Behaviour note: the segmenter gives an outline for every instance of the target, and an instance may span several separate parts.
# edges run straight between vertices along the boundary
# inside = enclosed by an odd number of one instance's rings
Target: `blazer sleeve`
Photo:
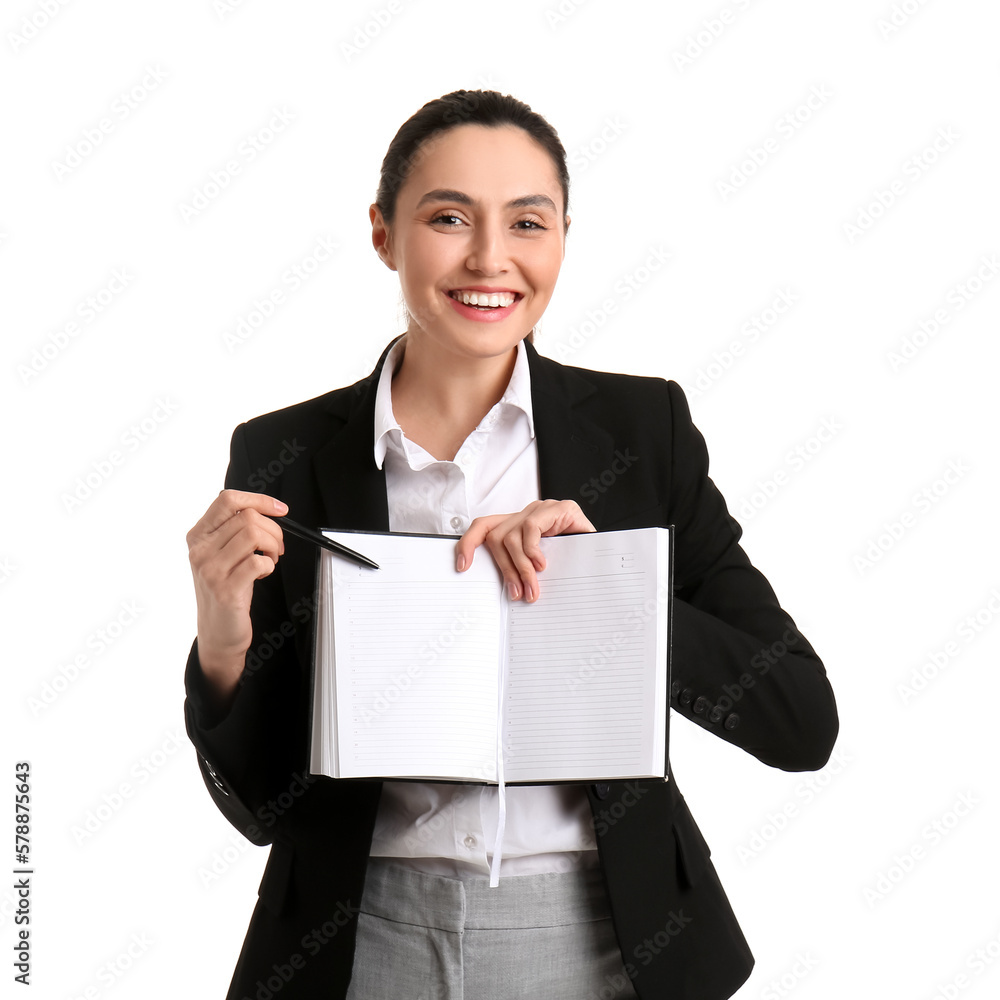
[[[791,771],[820,769],[829,759],[840,727],[836,702],[822,661],[779,602],[767,579],[752,565],[739,543],[742,531],[708,474],[709,460],[704,438],[693,423],[683,389],[673,380],[666,384],[672,420],[668,511],[675,527],[671,707],[699,726],[740,747],[769,765]]]
[[[276,840],[274,799],[298,784],[307,785],[313,779],[295,770],[302,758],[298,744],[301,727],[296,725],[300,709],[301,666],[296,655],[294,638],[297,623],[289,616],[281,584],[281,561],[269,576],[255,582],[251,608],[253,638],[234,698],[222,712],[214,706],[198,657],[197,638],[192,645],[185,668],[185,723],[188,734],[197,751],[199,765],[209,792],[224,815],[250,841],[260,846]],[[233,433],[225,488],[245,489],[253,468],[246,444],[246,424],[241,424]]]

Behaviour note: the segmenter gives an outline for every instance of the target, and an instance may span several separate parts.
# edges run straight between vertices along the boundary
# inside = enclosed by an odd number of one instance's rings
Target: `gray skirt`
[[[601,869],[501,878],[498,888],[490,888],[488,876],[449,877],[427,874],[393,864],[391,859],[370,858],[357,926],[357,942],[348,1000],[508,1000],[541,997],[551,1000],[620,1000],[637,996],[625,971],[614,931]]]

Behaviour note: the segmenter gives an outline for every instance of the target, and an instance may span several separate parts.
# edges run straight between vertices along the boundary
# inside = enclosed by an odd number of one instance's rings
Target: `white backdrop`
[[[460,87],[510,91],[554,123],[571,157],[571,230],[562,277],[535,342],[542,353],[574,365],[676,378],[685,388],[712,457],[712,474],[744,528],[744,546],[827,664],[843,719],[835,759],[815,776],[777,771],[674,716],[672,763],[758,961],[739,997],[995,997],[1000,986],[996,770],[1000,573],[995,528],[998,328],[997,6],[987,0],[847,0],[835,5],[788,0],[665,3],[558,0],[482,5],[446,0],[298,2],[183,0],[169,4],[11,0],[0,15],[4,141],[0,225],[4,470],[0,602],[6,640],[0,765],[11,802],[17,761],[31,761],[32,981],[45,998],[224,996],[244,935],[267,853],[241,840],[210,801],[183,726],[183,668],[196,620],[184,535],[220,489],[236,423],[365,376],[399,326],[397,281],[372,252],[367,214],[384,152],[396,130],[423,102]],[[12,873],[0,891],[4,978],[10,982],[16,898]],[[14,815],[8,809],[3,870],[14,871]],[[253,311],[276,287],[288,293],[268,318]],[[291,267],[308,276],[293,290],[282,278]]]

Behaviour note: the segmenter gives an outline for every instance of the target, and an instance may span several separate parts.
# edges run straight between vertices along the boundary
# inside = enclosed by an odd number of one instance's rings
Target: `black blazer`
[[[598,530],[675,524],[671,709],[769,765],[793,771],[821,768],[831,754],[839,726],[835,700],[821,661],[738,544],[742,532],[708,475],[708,454],[679,385],[662,379],[592,371],[558,364],[527,345],[542,498],[575,499]],[[255,845],[272,844],[256,905],[227,997],[255,997],[262,987],[281,999],[344,997],[350,979],[357,912],[382,783],[339,781],[309,775],[309,669],[313,620],[314,548],[286,534],[286,550],[272,575],[256,583],[252,605],[253,641],[233,706],[221,716],[211,710],[194,643],[187,663],[185,719],[209,791],[225,816]],[[613,782],[588,786],[599,850],[624,963],[642,1000],[654,998],[717,1000],[731,996],[748,977],[754,961],[710,860],[710,852],[671,774],[668,781]],[[226,487],[268,493],[285,500],[294,519],[321,527],[389,530],[385,476],[373,461],[374,400],[389,344],[371,375],[347,387],[243,423],[234,431]]]

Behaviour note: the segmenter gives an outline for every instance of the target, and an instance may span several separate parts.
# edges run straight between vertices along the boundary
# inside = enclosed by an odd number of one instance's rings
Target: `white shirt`
[[[374,456],[377,467],[385,466],[390,531],[462,535],[477,515],[520,512],[531,501],[540,499],[538,461],[532,413],[528,359],[523,343],[518,344],[514,369],[505,393],[461,446],[453,461],[439,461],[404,435],[392,412],[391,379],[405,349],[405,336],[392,346],[382,369],[375,402]],[[383,787],[370,855],[391,858],[426,872],[448,875],[464,872],[489,873],[498,816],[498,791],[495,786],[386,781]],[[582,785],[507,786],[506,792],[506,822],[503,840],[501,875],[566,871],[598,864],[591,810]],[[493,559],[488,549],[480,545],[473,558]]]

